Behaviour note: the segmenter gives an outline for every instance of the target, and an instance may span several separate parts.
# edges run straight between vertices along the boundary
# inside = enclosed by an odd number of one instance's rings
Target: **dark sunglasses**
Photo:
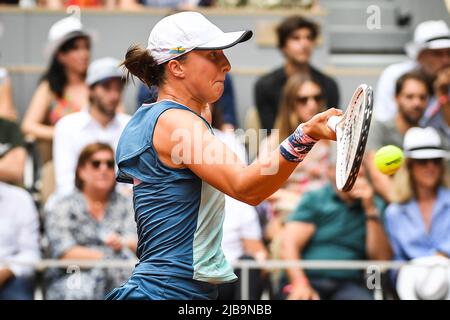
[[[319,95],[307,96],[297,96],[296,98],[296,102],[299,104],[303,105],[307,104],[307,103],[309,99],[313,99],[316,103],[321,103],[319,102],[323,101],[323,95],[321,94],[317,94]]]
[[[442,162],[442,158],[434,158],[430,159],[413,159],[413,162],[421,166],[424,166],[428,164],[428,162],[430,162],[435,165],[440,165]]]
[[[91,165],[96,169],[100,168],[100,167],[102,163],[106,164],[107,168],[109,169],[113,169],[115,164],[114,160],[90,160]]]

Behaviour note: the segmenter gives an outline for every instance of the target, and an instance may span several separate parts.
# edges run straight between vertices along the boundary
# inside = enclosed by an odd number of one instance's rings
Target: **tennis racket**
[[[373,106],[373,101],[372,88],[365,84],[361,84],[355,91],[349,104],[343,116],[333,116],[329,118],[327,124],[329,128],[336,132],[337,142],[336,182],[337,190],[346,191],[350,191],[355,183],[362,162],[368,136],[369,132]]]

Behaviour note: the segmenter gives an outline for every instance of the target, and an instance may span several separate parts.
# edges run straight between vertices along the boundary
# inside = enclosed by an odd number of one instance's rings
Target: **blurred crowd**
[[[101,9],[99,8],[126,10],[130,10],[134,11],[146,8],[170,8],[180,10],[193,10],[200,7],[241,7],[246,6],[270,8],[277,7],[291,7],[295,6],[297,8],[301,7],[305,9],[312,10],[319,8],[318,0],[0,0],[0,4],[13,5],[18,5],[25,8],[35,7],[46,8],[52,10],[57,10],[71,6],[76,6],[83,8]]]
[[[47,51],[51,57],[20,124],[12,96],[11,81],[5,68],[0,70],[0,299],[33,299],[36,282],[42,287],[45,299],[101,299],[130,275],[130,270],[99,268],[81,269],[78,286],[65,269],[50,269],[39,275],[29,264],[45,258],[87,260],[136,259],[137,238],[131,188],[115,181],[115,150],[121,133],[130,118],[121,99],[126,86],[119,60],[109,56],[91,61],[92,43],[81,22],[72,16],[54,22],[48,33]],[[415,261],[419,264],[446,264],[450,255],[450,186],[447,171],[450,134],[450,30],[444,21],[425,21],[417,25],[413,38],[407,46],[408,61],[386,67],[375,88],[374,113],[364,161],[353,189],[349,192],[338,191],[335,186],[336,158],[335,143],[320,141],[282,187],[256,208],[226,197],[223,248],[228,261],[253,260],[263,262],[269,259],[294,260],[382,260]],[[232,76],[227,76],[223,98],[212,105],[214,133],[246,163],[273,150],[300,124],[329,107],[343,106],[337,81],[309,63],[321,30],[317,24],[297,14],[281,21],[276,30],[279,48],[285,63],[257,80],[254,89],[257,116],[252,129],[266,129],[269,134],[260,141],[258,155],[251,155],[234,131],[240,127],[237,118]],[[250,270],[250,298],[259,299],[266,293],[270,299],[373,299],[374,295],[367,285],[366,274],[360,270],[301,269],[292,267],[285,270]],[[445,299],[450,297],[450,280],[446,272],[437,274],[439,288],[430,289],[425,282],[426,275],[405,271],[384,272],[381,280],[384,298]],[[384,145],[395,145],[404,150],[406,161],[395,175],[390,176],[380,173],[374,163],[375,152]],[[140,83],[136,104],[137,108],[157,100],[157,90]],[[240,299],[240,281],[220,286],[219,299]],[[23,188],[30,162],[37,172],[31,189]],[[82,4],[88,6],[105,5],[102,1],[56,1],[53,5]],[[210,5],[215,1],[172,1],[174,5]],[[123,1],[130,5],[158,6],[161,1]]]

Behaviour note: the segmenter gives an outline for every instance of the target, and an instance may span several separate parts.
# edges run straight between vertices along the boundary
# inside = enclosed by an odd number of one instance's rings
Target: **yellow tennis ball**
[[[376,152],[375,157],[375,164],[379,171],[385,174],[389,175],[393,175],[400,167],[404,161],[404,157],[403,153],[401,149],[393,145],[388,145],[381,148]]]

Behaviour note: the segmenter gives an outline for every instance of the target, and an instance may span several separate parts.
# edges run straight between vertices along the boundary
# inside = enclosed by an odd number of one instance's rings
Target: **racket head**
[[[373,91],[371,87],[365,84],[361,84],[355,91],[342,119],[336,126],[337,146],[336,177],[336,185],[339,191],[350,191],[356,181],[363,158],[370,128],[373,106]]]

